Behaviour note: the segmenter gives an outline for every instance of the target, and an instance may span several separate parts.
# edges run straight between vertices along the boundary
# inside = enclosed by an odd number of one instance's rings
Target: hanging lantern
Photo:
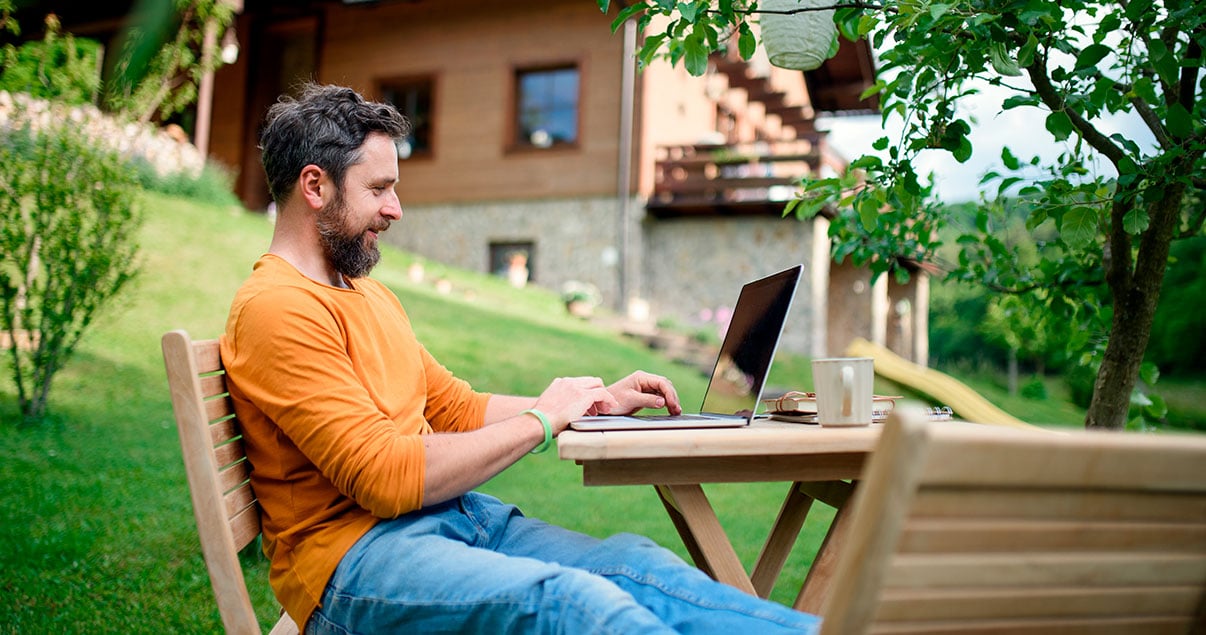
[[[792,14],[762,13],[760,19],[762,42],[771,64],[782,68],[805,71],[816,69],[830,57],[837,34],[833,8],[804,11]],[[758,9],[768,11],[789,11],[814,7],[831,7],[835,0],[760,0]]]

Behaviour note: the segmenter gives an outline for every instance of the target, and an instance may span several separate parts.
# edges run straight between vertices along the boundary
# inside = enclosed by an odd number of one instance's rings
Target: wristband
[[[534,409],[528,409],[521,412],[521,414],[530,414],[537,418],[542,425],[544,430],[544,438],[542,442],[528,453],[532,454],[536,454],[544,452],[550,446],[553,436],[552,426],[546,415],[541,411]]]

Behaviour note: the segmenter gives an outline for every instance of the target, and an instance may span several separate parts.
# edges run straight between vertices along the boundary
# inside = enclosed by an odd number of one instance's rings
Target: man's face
[[[334,198],[319,211],[316,222],[326,255],[333,268],[348,278],[363,278],[379,262],[378,234],[389,228],[391,221],[401,218],[401,209],[393,187],[397,180],[397,156],[393,141],[383,134],[371,134],[361,149],[363,158],[348,169],[342,185],[336,188]]]

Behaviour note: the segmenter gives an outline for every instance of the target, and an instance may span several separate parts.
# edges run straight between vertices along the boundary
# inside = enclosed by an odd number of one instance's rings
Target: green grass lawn
[[[0,381],[0,496],[4,502],[0,515],[0,632],[212,633],[222,631],[198,546],[158,340],[167,329],[183,328],[199,339],[221,332],[230,298],[268,244],[272,228],[263,216],[148,194],[144,199],[148,219],[142,237],[143,275],[86,337],[75,357],[55,380],[49,424],[35,429],[16,428],[15,390],[6,368]],[[514,290],[499,279],[425,263],[429,281],[439,274],[452,282],[452,293],[439,294],[429,282],[411,283],[405,273],[414,257],[388,248],[374,275],[393,288],[410,313],[420,338],[442,362],[483,390],[535,395],[556,375],[595,374],[609,381],[639,367],[674,378],[685,404],[699,403],[706,380],[698,371],[667,361],[633,341],[566,315],[556,294],[538,289]],[[687,556],[653,489],[646,487],[582,487],[580,468],[549,453],[527,457],[482,488],[548,521],[600,536],[626,530],[644,534]],[[743,560],[751,567],[786,490],[785,484],[712,486],[707,489]],[[821,505],[791,557],[773,599],[790,604],[804,576],[830,514]],[[807,360],[786,357],[777,363],[771,383],[798,388],[810,385]],[[254,551],[244,556],[248,581],[260,607],[268,607],[267,565]],[[1075,426],[1080,416],[1059,406],[1050,417]],[[260,619],[266,626],[276,616],[264,610]],[[406,231],[405,221],[391,231]],[[1028,411],[1010,411],[1026,419]]]

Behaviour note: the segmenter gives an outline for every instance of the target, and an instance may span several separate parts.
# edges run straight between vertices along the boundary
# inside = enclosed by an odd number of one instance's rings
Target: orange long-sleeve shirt
[[[391,518],[422,507],[425,457],[421,435],[437,431],[468,431],[482,426],[489,394],[476,392],[437,362],[417,340],[402,305],[384,285],[367,278],[354,280],[352,289],[336,288],[311,281],[282,259],[270,254],[261,258],[233,301],[220,349],[232,397],[242,427],[254,490],[262,508],[264,548],[271,561],[270,583],[285,610],[302,626],[318,604],[329,577],[352,544],[382,518]]]

